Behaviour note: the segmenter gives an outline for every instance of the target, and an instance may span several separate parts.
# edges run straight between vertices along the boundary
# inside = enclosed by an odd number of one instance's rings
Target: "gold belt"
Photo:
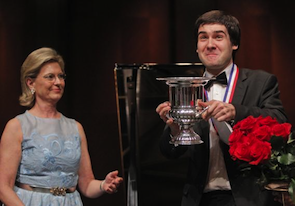
[[[15,185],[20,188],[31,191],[38,192],[46,193],[50,193],[55,196],[65,196],[67,192],[68,193],[72,193],[75,192],[75,189],[70,189],[63,187],[44,188],[34,187],[27,184],[23,184],[23,183],[16,182]]]

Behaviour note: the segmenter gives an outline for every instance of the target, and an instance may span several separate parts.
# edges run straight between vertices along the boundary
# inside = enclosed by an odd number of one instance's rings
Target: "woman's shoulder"
[[[20,122],[18,118],[18,117],[18,116],[11,119],[7,122],[7,126],[10,127],[16,127],[20,126]]]
[[[29,113],[27,109],[26,111],[22,113],[17,115],[16,117],[15,115],[15,119],[19,120],[20,121],[21,121],[26,118],[28,118],[27,115],[28,117]]]
[[[76,128],[79,133],[82,129],[83,131],[83,127],[82,124],[75,119],[70,117],[65,116],[64,114],[60,113],[61,115],[61,119],[60,117],[62,124],[64,124],[71,127],[72,128]]]
[[[20,134],[20,135],[22,134],[21,125],[21,124],[18,118],[17,117],[13,117],[15,118],[10,119],[7,123],[4,130],[7,133],[16,135],[14,134]]]

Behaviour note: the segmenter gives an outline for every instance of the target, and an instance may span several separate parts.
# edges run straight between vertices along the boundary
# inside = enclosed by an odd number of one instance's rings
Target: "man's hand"
[[[214,100],[212,100],[208,102],[198,102],[198,105],[202,107],[206,107],[209,106],[209,108],[202,114],[202,118],[205,120],[209,120],[212,116],[213,117],[218,121],[229,121],[234,119],[236,114],[235,107],[231,104],[220,101]]]
[[[171,109],[171,104],[169,102],[165,102],[161,104],[156,108],[156,111],[159,115],[162,120],[171,128],[171,134],[174,136],[178,134],[180,130],[178,125],[175,123],[174,122],[172,118],[168,118],[167,115]]]

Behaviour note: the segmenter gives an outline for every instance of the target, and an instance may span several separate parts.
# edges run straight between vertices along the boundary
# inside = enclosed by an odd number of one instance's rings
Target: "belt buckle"
[[[63,187],[55,187],[50,189],[50,193],[54,195],[55,196],[65,196],[66,194],[66,192],[67,188]]]

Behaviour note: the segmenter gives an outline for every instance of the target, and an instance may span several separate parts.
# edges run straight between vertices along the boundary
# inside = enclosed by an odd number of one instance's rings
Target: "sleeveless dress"
[[[81,153],[80,143],[80,137],[77,126],[76,121],[61,115],[59,119],[35,117],[27,111],[26,112],[16,117],[20,122],[23,134],[22,149],[22,155],[20,165],[17,172],[16,181],[35,187],[44,188],[63,187],[70,188],[76,186],[78,181],[78,171]],[[83,206],[78,190],[72,193],[68,193],[64,196],[55,196],[50,193],[35,192],[26,190],[15,186],[14,189],[16,193],[26,206]]]

